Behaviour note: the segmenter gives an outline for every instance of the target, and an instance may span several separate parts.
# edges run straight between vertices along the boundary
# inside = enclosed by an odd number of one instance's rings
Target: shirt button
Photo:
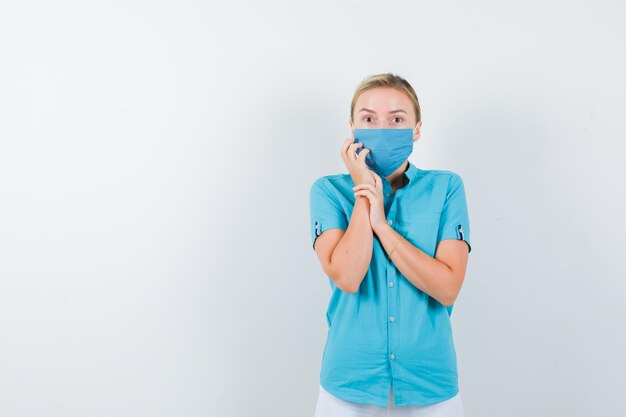
[[[389,320],[392,322],[396,321],[395,320],[395,317],[394,316],[390,316]]]
[[[389,219],[388,222],[389,225],[392,225],[393,221],[394,220]]]
[[[394,286],[394,282],[389,282],[388,286],[389,284],[389,287],[393,287]]]
[[[395,359],[395,355],[393,354],[391,354],[390,357],[391,360],[394,360]]]
[[[386,193],[386,196],[389,197],[390,195],[390,193]]]

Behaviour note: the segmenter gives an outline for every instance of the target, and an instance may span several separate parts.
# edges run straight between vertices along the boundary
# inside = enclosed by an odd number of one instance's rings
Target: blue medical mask
[[[383,177],[388,176],[401,166],[407,159],[413,150],[413,129],[375,128],[377,129],[354,129],[354,143],[363,143],[363,146],[357,149],[357,156],[363,148],[369,148],[370,152],[366,154],[365,162],[374,172]]]

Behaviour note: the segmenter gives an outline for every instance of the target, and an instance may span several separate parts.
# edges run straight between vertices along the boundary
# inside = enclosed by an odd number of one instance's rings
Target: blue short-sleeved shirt
[[[349,401],[386,407],[392,383],[396,406],[428,405],[450,399],[458,393],[457,363],[450,320],[453,306],[447,307],[414,286],[394,265],[374,233],[372,261],[357,292],[353,294],[341,291],[329,277],[332,292],[326,314],[328,333],[322,359],[320,383],[328,392],[339,398]],[[388,180],[382,176],[386,218],[390,225],[408,241],[434,258],[437,242],[446,239],[460,239],[466,242],[471,253],[470,228],[464,185],[460,176],[452,171],[419,169],[409,161],[405,174],[409,182],[394,193]],[[333,228],[347,229],[355,201],[352,178],[348,173],[323,176],[317,179],[310,188],[310,215],[312,244],[323,231]]]

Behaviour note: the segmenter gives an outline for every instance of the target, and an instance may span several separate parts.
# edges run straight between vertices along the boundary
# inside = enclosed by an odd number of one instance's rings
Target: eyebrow
[[[400,109],[396,110],[389,111],[390,115],[392,113],[397,113],[401,112],[406,114],[408,113],[404,110]],[[372,113],[376,113],[375,111],[365,108],[361,108],[359,111],[359,113],[364,111]]]

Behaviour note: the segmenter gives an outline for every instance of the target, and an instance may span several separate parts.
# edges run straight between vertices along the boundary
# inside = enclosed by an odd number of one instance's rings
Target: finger
[[[374,185],[377,190],[382,190],[382,180],[380,176],[376,173],[373,170],[372,172],[372,176],[373,174],[375,184]]]
[[[374,187],[372,184],[368,183],[362,183],[355,185],[353,188],[353,190],[369,189],[370,191],[374,191]]]
[[[375,199],[375,198],[374,194],[369,190],[364,190],[366,189],[357,191],[354,193],[355,197],[358,196],[362,196],[367,197],[372,203]]]
[[[370,149],[368,148],[362,148],[358,155],[359,158],[363,158],[363,159],[368,155],[366,154],[370,153]]]
[[[347,152],[349,145],[353,142],[354,138],[352,137],[348,137],[344,142],[342,145],[340,153],[342,158],[345,162],[347,156]]]
[[[352,158],[352,159],[356,159],[358,156],[356,152],[356,149],[359,147],[363,146],[363,143],[353,143],[349,145],[347,154],[348,153]]]
[[[353,191],[362,190],[367,190],[371,191],[374,195],[378,195],[382,196],[382,181],[378,180],[374,176],[374,181],[378,181],[378,185],[374,185],[370,183],[362,183],[358,184],[353,187]]]
[[[382,180],[380,176],[374,171],[370,169],[369,171],[372,176],[374,180],[374,185],[378,184],[378,183],[382,184]]]
[[[370,184],[359,184],[352,189],[355,191],[367,191],[371,193],[375,196],[379,196],[382,197],[382,190],[379,188],[375,188],[374,185]]]
[[[355,191],[354,194],[361,193],[363,193],[367,195],[372,198],[375,198],[380,195],[375,190],[367,189],[369,188],[364,188]]]
[[[347,137],[342,146],[342,151],[343,151],[347,150],[348,146],[352,143],[353,143],[354,139],[353,137]]]

